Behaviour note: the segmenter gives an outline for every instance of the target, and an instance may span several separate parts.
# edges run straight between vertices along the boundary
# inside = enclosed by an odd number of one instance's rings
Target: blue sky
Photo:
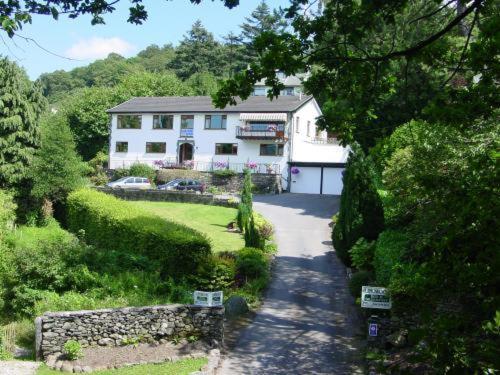
[[[104,57],[110,52],[117,52],[125,56],[132,56],[150,44],[163,45],[167,43],[178,44],[185,33],[197,19],[201,20],[205,27],[219,39],[230,31],[239,32],[239,26],[258,4],[261,0],[240,0],[241,4],[232,10],[225,8],[220,0],[205,0],[199,5],[193,5],[187,0],[144,0],[150,18],[142,25],[132,25],[127,22],[129,1],[123,0],[114,13],[105,16],[106,24],[93,26],[90,23],[90,17],[84,16],[74,20],[61,17],[57,22],[48,16],[34,16],[32,25],[25,25],[19,34],[34,39],[39,45],[56,54],[73,58],[79,61],[74,61],[54,56],[38,47],[32,42],[27,42],[17,37],[11,40],[4,34],[2,36],[5,43],[0,43],[0,54],[8,57],[25,68],[31,79],[35,79],[42,73],[60,69],[69,70],[78,66],[86,65],[98,58]],[[266,0],[270,7],[286,7],[289,0]]]

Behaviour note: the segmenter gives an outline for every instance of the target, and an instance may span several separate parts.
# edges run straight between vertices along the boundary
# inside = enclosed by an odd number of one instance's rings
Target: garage
[[[312,162],[302,163],[296,162],[290,164],[290,175],[291,177],[290,192],[295,193],[315,194],[334,195],[340,195],[342,190],[342,175],[345,165],[344,163],[310,163]]]

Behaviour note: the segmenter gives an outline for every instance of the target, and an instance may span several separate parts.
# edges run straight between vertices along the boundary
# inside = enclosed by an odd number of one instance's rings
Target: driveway
[[[349,374],[362,373],[359,363],[360,351],[359,340],[354,336],[359,332],[357,315],[352,297],[348,293],[345,269],[332,251],[329,225],[332,215],[338,211],[339,197],[299,194],[254,196],[254,208],[274,223],[279,251],[272,279],[263,304],[251,324],[242,330],[233,349],[228,353],[218,374],[230,375],[239,374]]]

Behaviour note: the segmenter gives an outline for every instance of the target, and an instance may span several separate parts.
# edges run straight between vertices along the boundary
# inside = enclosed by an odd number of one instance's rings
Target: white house
[[[221,110],[214,107],[210,97],[136,97],[108,110],[111,115],[110,157],[109,164],[111,169],[125,167],[137,162],[158,166],[188,165],[194,169],[208,171],[225,168],[241,171],[248,167],[257,173],[281,173],[283,188],[295,193],[340,194],[342,187],[341,176],[349,150],[340,146],[336,140],[327,138],[326,132],[317,130],[315,120],[322,112],[313,96],[292,96],[283,96],[271,101],[266,96],[252,96],[245,100]]]

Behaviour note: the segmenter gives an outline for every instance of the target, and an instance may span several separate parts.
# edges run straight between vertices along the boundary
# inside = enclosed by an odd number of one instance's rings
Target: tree
[[[9,0],[5,5],[3,2],[0,11],[0,22],[3,30],[12,38],[16,33],[24,24],[33,22],[32,15],[50,15],[56,20],[59,18],[60,14],[64,14],[73,19],[86,14],[91,15],[91,25],[105,24],[103,14],[113,13],[116,9],[116,5],[121,0],[52,0],[48,1],[44,0],[32,0],[28,1],[14,0]],[[129,6],[129,15],[127,22],[135,24],[141,24],[147,19],[148,15],[146,8],[142,4],[143,0],[133,0],[133,6]],[[239,4],[239,0],[221,0],[225,6],[231,9]],[[194,4],[200,4],[203,0],[189,0]]]
[[[31,83],[24,71],[4,57],[0,62],[0,108],[0,188],[9,188],[18,186],[25,177],[35,150],[39,144],[39,136],[38,123],[40,116],[45,108],[46,102],[42,95],[42,91],[38,84]]]
[[[459,14],[438,0],[413,2],[391,1],[387,2],[327,1],[321,15],[312,17],[305,11],[314,1],[293,0],[287,12],[295,32],[265,32],[256,38],[254,45],[261,58],[251,65],[250,71],[240,73],[223,85],[214,103],[220,107],[235,103],[234,97],[248,98],[255,82],[265,78],[273,90],[271,96],[279,95],[280,84],[276,77],[276,69],[289,74],[312,69],[312,73],[306,84],[306,89],[322,102],[323,116],[319,120],[319,126],[336,132],[345,144],[358,139],[365,148],[374,144],[376,138],[387,135],[409,117],[435,118],[440,117],[441,121],[466,123],[479,116],[490,116],[496,105],[494,83],[500,78],[496,60],[499,50],[495,29],[500,17],[494,0],[474,0]],[[469,34],[465,38],[458,32],[457,25],[463,21],[468,23]],[[455,84],[459,77],[463,84]]]
[[[129,99],[129,98],[137,96],[185,96],[193,94],[193,89],[188,86],[190,85],[183,82],[171,71],[166,71],[162,73],[140,72],[125,77],[115,88],[117,93],[120,97]]]
[[[185,81],[192,91],[193,95],[210,96],[216,93],[219,87],[217,78],[211,73],[205,72],[195,73]]]
[[[225,62],[224,73],[230,77],[232,77],[236,73],[245,69],[250,61],[246,55],[246,48],[243,42],[243,38],[231,32],[224,36],[223,35],[224,45],[223,51],[224,57],[223,61]]]
[[[98,151],[106,150],[109,136],[109,116],[105,111],[121,102],[124,98],[119,96],[115,89],[104,87],[93,87],[76,91],[62,102],[60,106],[60,112],[66,118],[74,137],[79,154],[86,160],[90,160]]]
[[[36,151],[30,171],[30,175],[33,181],[32,195],[39,200],[48,200],[54,203],[63,203],[70,192],[84,185],[85,181],[84,176],[88,171],[86,164],[82,162],[80,157],[76,151],[76,146],[70,129],[65,117],[58,115],[47,115],[41,123],[41,139],[40,148]]]
[[[376,240],[379,234],[384,229],[384,215],[381,201],[376,189],[374,182],[372,166],[366,158],[362,149],[357,144],[353,144],[352,149],[349,155],[343,177],[343,187],[341,195],[341,201],[340,210],[332,234],[332,241],[337,254],[344,263],[349,266],[351,265],[351,259],[348,252],[359,239],[363,238],[368,241]]]
[[[82,88],[86,86],[86,82],[82,79],[74,77],[71,72],[67,72],[63,70],[58,70],[51,73],[46,73],[42,74],[39,78],[43,91],[43,95],[48,98],[50,102],[56,102],[62,99],[65,95],[73,90],[78,88]]]
[[[241,30],[241,38],[244,42],[246,46],[247,59],[251,60],[256,58],[258,53],[254,45],[255,39],[264,32],[271,32],[280,33],[284,31],[287,26],[287,23],[283,16],[283,13],[279,11],[270,9],[265,0],[262,0],[257,7],[251,14],[250,17],[245,17],[245,22],[240,26]]]
[[[170,68],[174,69],[180,78],[186,79],[195,73],[208,72],[212,73],[216,75],[220,75],[222,71],[222,67],[219,61],[220,44],[216,41],[212,33],[208,32],[199,19],[193,25],[191,29],[185,36],[176,50],[176,55],[169,65]]]
[[[128,60],[143,67],[146,71],[153,72],[162,72],[166,70],[168,65],[175,56],[175,49],[171,44],[167,44],[161,47],[154,44],[149,46],[145,49],[139,52],[136,56]]]

